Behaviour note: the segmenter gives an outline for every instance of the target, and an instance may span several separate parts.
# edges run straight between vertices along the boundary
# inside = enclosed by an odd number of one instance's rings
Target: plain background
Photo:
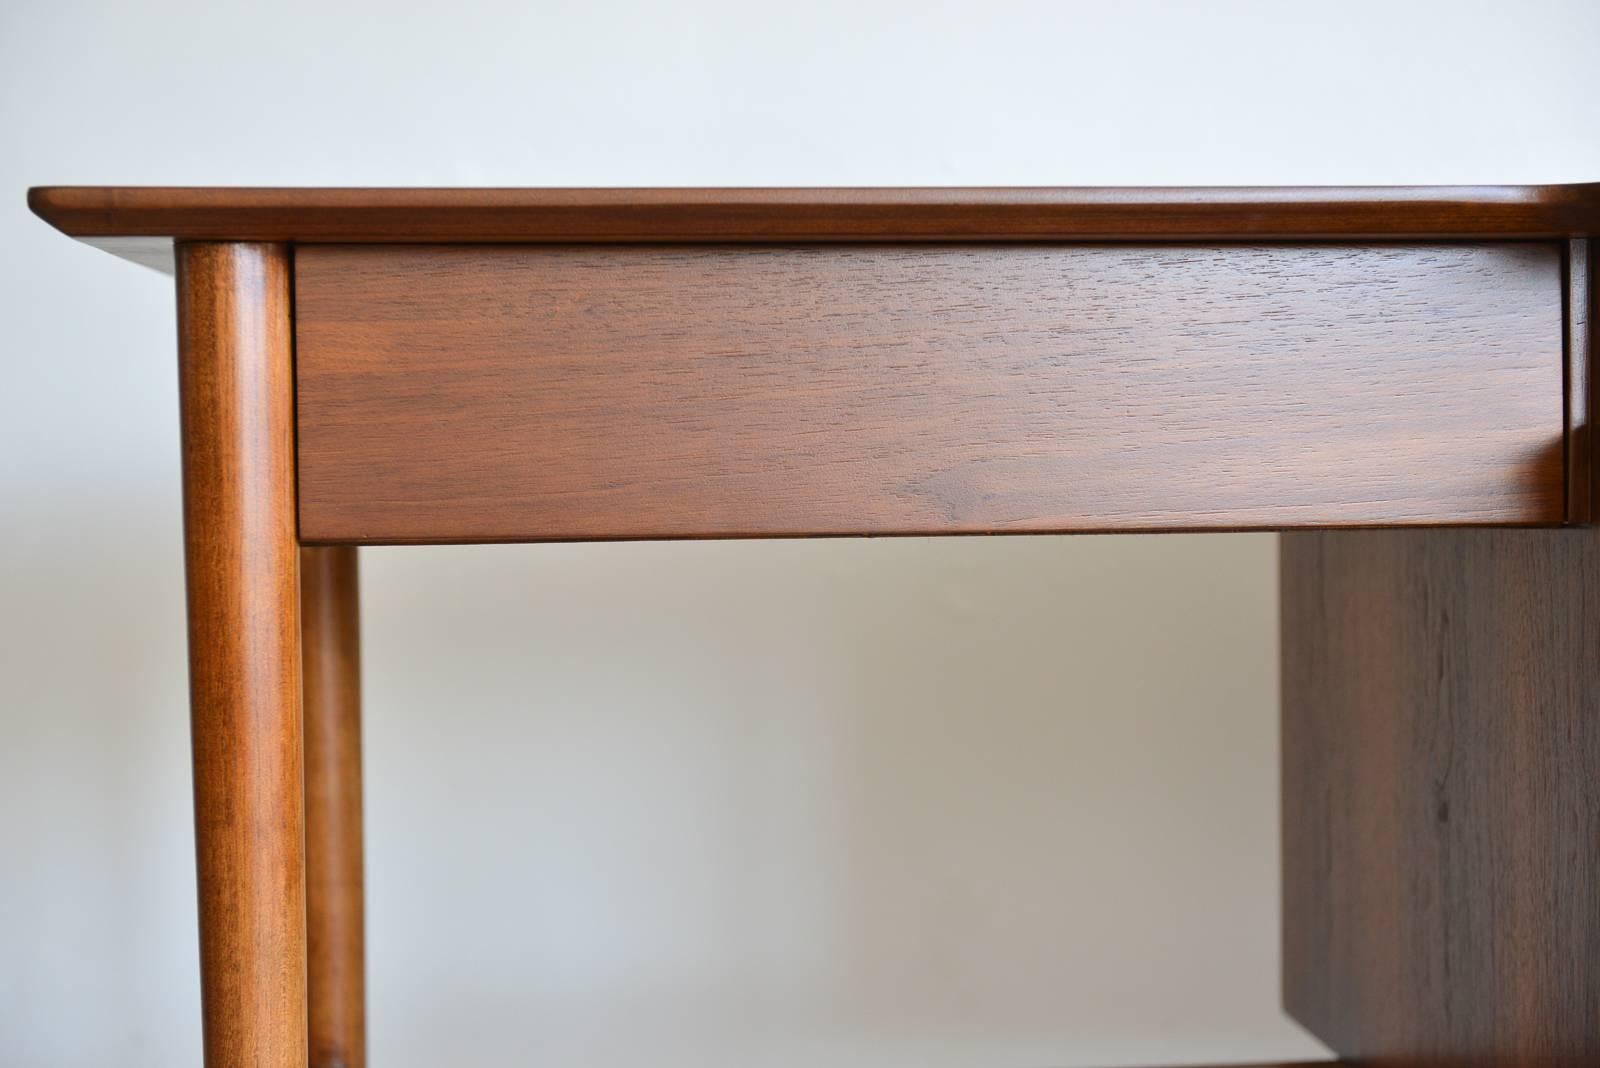
[[[377,1065],[483,1064],[872,1067],[1105,1065],[1315,1056],[1322,1050],[1278,1011],[1275,547],[1260,536],[389,549],[364,552],[371,1048]],[[1590,0],[1495,2],[879,4],[87,3],[9,0],[0,9],[0,310],[4,325],[0,470],[0,1064],[190,1066],[199,1059],[171,286],[167,279],[54,235],[23,208],[28,184],[1134,184],[1562,181],[1600,178],[1600,6]]]

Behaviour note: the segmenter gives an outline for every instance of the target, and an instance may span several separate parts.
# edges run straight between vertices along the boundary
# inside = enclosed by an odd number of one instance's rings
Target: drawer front
[[[383,246],[299,246],[295,260],[300,529],[303,541],[369,543],[568,539],[1559,523],[1564,518],[1563,252],[1557,242],[1406,245]]]

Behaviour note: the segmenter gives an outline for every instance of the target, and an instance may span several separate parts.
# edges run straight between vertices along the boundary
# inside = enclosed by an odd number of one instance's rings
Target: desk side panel
[[[1340,1055],[1358,1062],[1419,1068],[1591,1068],[1600,1061],[1600,779],[1600,528],[1541,531],[1454,530],[1297,533],[1281,539],[1282,705],[1283,998],[1287,1011]]]
[[[1555,241],[1450,244],[798,246],[300,246],[295,257],[301,538],[308,542],[391,543],[653,538],[940,534],[1452,524],[1559,524],[1565,517],[1562,253]]]

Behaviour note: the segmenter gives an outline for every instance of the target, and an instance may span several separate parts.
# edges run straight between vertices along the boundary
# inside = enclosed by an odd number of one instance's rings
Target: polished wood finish
[[[74,237],[234,238],[307,242],[564,242],[1036,240],[1243,240],[1329,238],[1560,238],[1589,235],[1600,229],[1600,183],[1568,185],[1405,187],[1039,188],[838,188],[520,189],[37,187],[28,192],[32,211]]]
[[[204,1046],[206,1068],[299,1068],[306,1063],[306,956],[298,552],[295,529],[289,255],[282,244],[201,243],[179,245],[177,261],[180,389]]]
[[[357,550],[347,547],[304,548],[301,553],[301,610],[304,687],[304,741],[306,812],[307,931],[310,1065],[314,1068],[364,1068],[366,1062],[363,838],[360,710],[361,702]]]
[[[1552,242],[1442,245],[803,247],[763,248],[320,246],[296,250],[301,533],[305,541],[357,543],[748,536],[932,534],[1461,523],[1561,523],[1565,512],[1561,247]]]
[[[1294,534],[1282,538],[1282,736],[1284,1001],[1289,1012],[1340,1055],[1388,1065],[1592,1066],[1600,1062],[1600,650],[1600,528],[1550,531],[1433,531]]]

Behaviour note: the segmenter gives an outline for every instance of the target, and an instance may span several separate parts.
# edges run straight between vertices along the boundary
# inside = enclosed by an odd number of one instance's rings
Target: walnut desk
[[[395,543],[1261,529],[1282,530],[1283,996],[1287,1010],[1344,1058],[1403,1065],[1596,1065],[1600,1056],[1600,535],[1594,528],[1593,285],[1600,186],[1307,189],[523,190],[38,188],[32,209],[65,233],[176,273],[205,1060],[209,1068],[365,1065],[356,546]]]

